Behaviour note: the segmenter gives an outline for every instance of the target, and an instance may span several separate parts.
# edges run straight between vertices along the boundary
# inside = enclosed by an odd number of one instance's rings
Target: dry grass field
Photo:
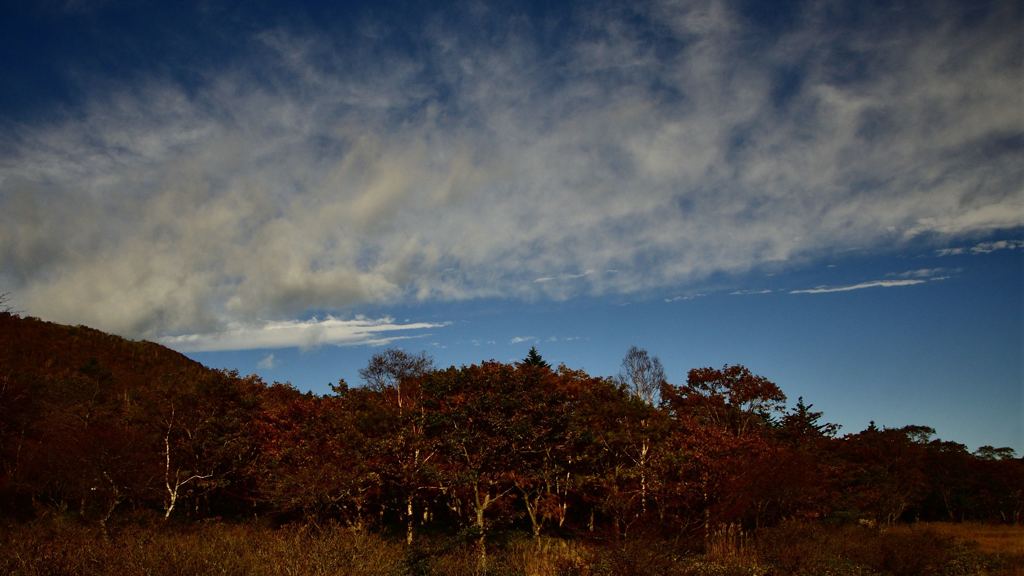
[[[981,552],[999,554],[1024,558],[1024,525],[1012,525],[973,523],[955,523],[936,522],[932,523],[923,523],[917,526],[935,532],[939,534],[977,543]]]
[[[879,530],[858,526],[791,523],[748,535],[734,527],[717,531],[705,555],[681,548],[666,540],[638,538],[623,542],[568,541],[549,537],[536,542],[523,535],[513,535],[492,550],[486,576],[641,576],[651,574],[670,576],[1024,576],[1024,527],[977,524],[919,524]],[[0,573],[19,576],[64,575],[182,576],[214,574],[228,575],[349,576],[481,576],[472,544],[458,538],[426,539],[410,550],[397,540],[337,526],[272,528],[253,524],[203,523],[188,525],[123,525],[104,535],[97,527],[53,519],[28,524],[0,526]]]
[[[1012,525],[969,522],[960,523],[942,522],[931,522],[908,526],[899,526],[895,531],[929,531],[942,536],[953,538],[957,540],[976,544],[979,552],[1001,559],[1002,569],[999,573],[1017,576],[1024,576],[1024,525]]]

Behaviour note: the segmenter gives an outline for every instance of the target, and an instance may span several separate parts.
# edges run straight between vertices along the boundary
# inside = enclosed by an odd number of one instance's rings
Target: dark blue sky
[[[428,350],[441,365],[519,359],[535,344],[549,360],[612,376],[630,344],[660,356],[677,384],[691,367],[740,363],[775,380],[794,401],[800,394],[853,433],[873,419],[882,425],[928,424],[947,440],[1023,448],[1024,227],[1021,8],[1016,2],[808,2],[448,3],[139,2],[57,0],[0,7],[0,287],[24,313],[162,342],[213,364],[323,392],[341,376],[355,383],[357,370],[382,345]]]

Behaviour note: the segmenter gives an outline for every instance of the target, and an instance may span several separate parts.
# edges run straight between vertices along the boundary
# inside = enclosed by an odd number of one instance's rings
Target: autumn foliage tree
[[[773,420],[781,411],[786,397],[776,384],[740,365],[726,365],[722,369],[702,368],[690,370],[686,383],[680,386],[663,385],[661,392],[662,407],[674,420],[677,434],[676,447],[684,453],[690,471],[687,478],[692,487],[691,494],[696,497],[690,508],[699,509],[704,540],[708,540],[715,524],[742,521],[753,515],[754,524],[760,524],[765,498],[760,468],[769,463],[772,447],[769,434]]]
[[[528,426],[519,408],[524,400],[522,374],[511,366],[490,362],[484,364],[438,371],[424,377],[422,382],[429,434],[438,439],[443,458],[441,473],[443,490],[450,500],[456,513],[463,518],[476,533],[480,567],[485,570],[487,554],[486,539],[495,510],[506,512],[511,508],[507,496],[514,490],[513,473],[509,465],[521,447],[517,442]]]
[[[517,428],[514,462],[510,463],[512,483],[526,513],[534,538],[539,538],[545,525],[551,522],[564,525],[568,503],[566,497],[572,481],[572,450],[569,428],[577,395],[571,381],[573,377],[567,370],[552,372],[545,364],[524,364],[516,367],[522,379],[522,399],[525,403],[520,408],[524,415]]]
[[[424,353],[412,354],[399,349],[389,349],[372,356],[366,367],[359,371],[370,394],[357,394],[353,391],[347,396],[354,402],[357,398],[360,405],[352,407],[374,417],[361,419],[364,424],[370,424],[374,431],[370,433],[379,450],[381,477],[396,498],[391,507],[401,516],[405,526],[406,544],[413,544],[417,512],[429,515],[429,510],[421,498],[434,487],[433,460],[436,454],[435,442],[424,434],[426,413],[423,404],[421,379],[435,370],[432,359]]]
[[[317,522],[335,519],[346,525],[358,527],[366,523],[382,485],[378,456],[379,444],[368,438],[357,422],[360,413],[350,409],[352,404],[346,394],[323,397],[300,393],[290,386],[276,385],[269,389],[260,421],[263,462],[260,483],[262,501],[282,518],[305,518]]]

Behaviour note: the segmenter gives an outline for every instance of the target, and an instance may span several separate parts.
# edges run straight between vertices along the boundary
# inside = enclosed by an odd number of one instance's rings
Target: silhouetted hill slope
[[[74,505],[81,517],[106,519],[115,509],[133,506],[154,509],[168,506],[168,488],[193,475],[202,476],[205,481],[188,483],[190,492],[209,498],[208,511],[239,500],[223,492],[243,486],[242,469],[254,461],[256,454],[253,426],[265,386],[257,377],[241,378],[235,373],[211,369],[156,343],[130,340],[82,326],[67,326],[0,312],[0,512],[30,517],[41,506],[62,510]]]
[[[11,314],[0,314],[0,376],[23,382],[30,381],[39,384],[56,379],[88,379],[120,389],[131,389],[164,385],[210,375],[213,371],[179,353],[158,344],[146,341],[133,341],[83,326],[69,326]]]

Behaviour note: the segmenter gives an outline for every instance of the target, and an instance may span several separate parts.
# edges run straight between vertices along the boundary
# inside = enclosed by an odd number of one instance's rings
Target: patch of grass
[[[854,576],[912,576],[925,575],[948,576],[979,576],[1020,574],[1004,558],[981,551],[976,544],[924,527],[903,527],[881,530],[855,526],[826,526],[818,524],[790,523],[762,532],[758,539],[758,554],[762,561],[773,568],[771,574]]]
[[[953,539],[987,556],[998,565],[993,573],[1011,576],[1024,576],[1024,525],[995,524],[975,522],[954,523],[950,522],[930,522],[897,527],[892,530],[897,533],[926,531]]]
[[[62,574],[87,576],[117,574],[121,575],[176,576],[217,574],[245,576],[280,575],[296,576],[342,575],[355,576],[388,575],[403,576],[407,573],[404,546],[386,541],[377,535],[331,526],[318,530],[291,528],[276,530],[249,525],[225,524],[201,524],[177,527],[125,527],[106,537],[97,529],[69,523],[40,523],[0,528],[0,541],[7,542],[0,552],[0,573],[16,576],[36,576]]]
[[[594,550],[581,542],[550,538],[532,539],[525,537],[513,538],[503,546],[489,551],[486,576],[593,576]],[[477,551],[474,544],[465,542],[454,544],[449,540],[421,541],[410,555],[411,572],[417,576],[479,576]]]
[[[585,546],[579,543],[555,538],[527,539],[513,540],[502,553],[506,564],[514,574],[522,574],[526,576],[591,576],[592,553]]]
[[[929,530],[938,534],[976,543],[980,551],[991,554],[999,554],[1024,557],[1024,525],[991,524],[974,522],[953,523],[949,522],[931,522],[899,527],[895,530]]]

